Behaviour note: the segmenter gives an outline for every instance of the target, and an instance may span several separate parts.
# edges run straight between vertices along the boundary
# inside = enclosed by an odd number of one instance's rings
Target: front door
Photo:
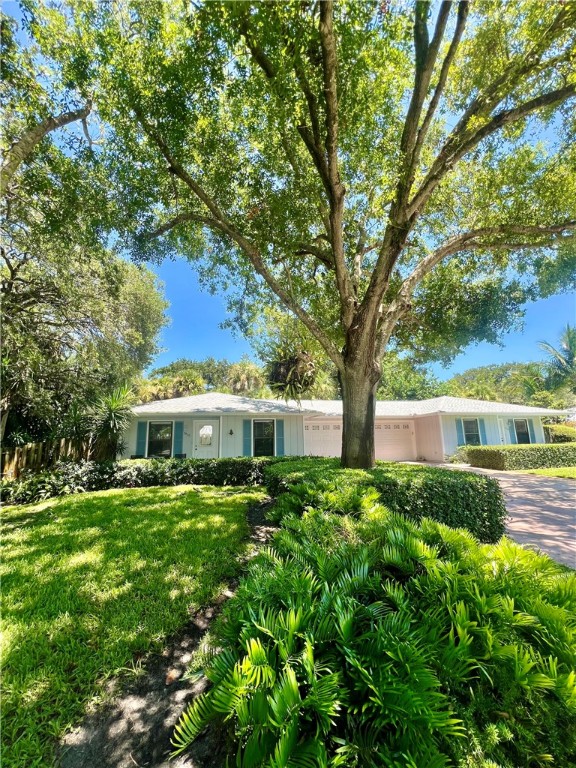
[[[216,458],[219,456],[219,420],[205,419],[207,420],[195,420],[193,423],[193,458],[203,458],[201,459]]]

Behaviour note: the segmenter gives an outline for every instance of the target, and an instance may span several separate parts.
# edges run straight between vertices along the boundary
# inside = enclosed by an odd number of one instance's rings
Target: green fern
[[[236,768],[368,768],[431,768],[486,768],[544,764],[550,754],[559,766],[576,762],[576,618],[574,614],[576,580],[558,565],[505,539],[497,545],[479,545],[470,534],[424,519],[420,525],[372,506],[352,518],[316,510],[287,518],[273,545],[252,562],[247,580],[239,585],[237,596],[225,608],[217,639],[224,649],[211,660],[206,674],[213,687],[186,710],[173,734],[174,753],[180,753],[215,719],[228,728],[237,745]],[[325,487],[322,504],[334,503]]]

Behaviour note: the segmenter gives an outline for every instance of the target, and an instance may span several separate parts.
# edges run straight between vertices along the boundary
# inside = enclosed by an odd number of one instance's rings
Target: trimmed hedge
[[[576,443],[559,443],[553,444],[515,445],[472,447],[468,447],[468,459],[471,465],[476,467],[499,470],[516,470],[576,466]]]
[[[477,474],[415,465],[380,462],[371,470],[341,469],[337,459],[321,459],[315,458],[284,461],[266,466],[264,472],[267,487],[272,496],[280,497],[272,514],[279,521],[287,514],[300,513],[311,507],[344,514],[362,513],[373,500],[381,503],[394,512],[403,513],[415,521],[427,517],[455,528],[465,527],[483,542],[497,542],[504,532],[507,514],[501,490],[497,481]]]
[[[316,506],[343,514],[364,510],[376,499],[393,511],[404,514],[416,520],[429,517],[452,527],[465,527],[483,542],[496,542],[504,532],[506,512],[501,491],[496,481],[476,474],[411,465],[380,462],[370,471],[342,469],[337,459],[283,457],[279,458],[250,458],[134,460],[108,463],[86,462],[61,462],[51,469],[0,484],[0,496],[5,503],[24,504],[57,496],[116,488],[129,488],[186,484],[213,485],[266,485],[271,495],[279,498],[275,513],[279,520],[285,512],[301,512],[309,506]]]
[[[225,486],[229,485],[262,485],[264,481],[263,467],[276,459],[266,458],[220,458],[216,459],[150,459],[100,463],[91,461],[76,462],[68,461],[60,462],[50,469],[37,473],[24,474],[16,480],[3,480],[0,485],[0,497],[4,503],[20,504],[28,503],[56,496],[115,488],[128,488],[190,484]]]
[[[544,431],[547,442],[555,444],[560,443],[567,443],[576,442],[576,428],[567,425],[557,424],[550,424],[548,425],[544,425]]]

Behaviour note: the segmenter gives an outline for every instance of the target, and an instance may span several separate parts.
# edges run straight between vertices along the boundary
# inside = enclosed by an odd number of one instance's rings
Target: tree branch
[[[406,212],[407,218],[411,219],[418,214],[429,197],[442,179],[459,159],[488,135],[500,129],[503,125],[520,119],[543,106],[560,103],[575,93],[574,85],[535,98],[513,109],[502,111],[490,119],[489,115],[513,90],[522,78],[539,71],[549,63],[542,64],[542,56],[569,25],[576,23],[576,6],[568,3],[560,9],[551,23],[528,51],[512,60],[504,72],[483,90],[469,105],[448,138],[433,164],[424,181],[409,204]],[[481,119],[483,115],[487,120],[482,129],[470,131],[471,122]],[[566,95],[555,100],[555,96],[567,90]]]
[[[416,5],[414,26],[415,72],[414,87],[406,116],[400,145],[401,153],[401,161],[394,199],[378,257],[363,302],[363,311],[373,320],[378,312],[382,298],[387,288],[390,275],[395,263],[399,256],[410,227],[406,213],[406,208],[414,180],[421,146],[417,144],[419,136],[418,128],[422,111],[451,9],[452,3],[446,1],[441,4],[432,41],[429,43],[427,20],[430,4],[429,0],[420,1]],[[443,67],[446,77],[451,61],[444,60]],[[420,139],[422,143],[426,133],[422,133]],[[439,100],[442,90],[437,87]],[[429,121],[433,117],[431,111]]]
[[[485,138],[501,129],[505,125],[515,122],[525,117],[543,107],[557,105],[576,95],[576,85],[570,84],[562,88],[543,94],[513,108],[499,112],[473,134],[467,137],[453,135],[444,146],[415,196],[410,203],[407,210],[407,214],[410,219],[418,213],[446,174],[453,167],[455,163],[476,146]]]
[[[48,133],[73,122],[84,119],[89,115],[92,107],[90,100],[85,106],[77,110],[65,112],[57,116],[50,116],[27,131],[14,143],[6,153],[2,165],[0,179],[0,196],[4,195],[11,181],[22,162],[28,158],[35,148]]]
[[[331,359],[340,370],[343,366],[343,360],[339,350],[311,316],[298,304],[293,299],[266,266],[257,246],[250,242],[225,215],[214,200],[190,175],[174,157],[162,136],[145,117],[139,105],[132,104],[132,107],[144,131],[156,145],[169,166],[169,171],[180,178],[189,188],[206,206],[212,215],[204,220],[194,214],[181,214],[189,217],[193,216],[215,231],[228,237],[236,243],[247,257],[257,272],[270,288],[301,321],[320,342]],[[184,222],[186,218],[167,223],[173,226]]]
[[[576,221],[570,221],[562,224],[546,226],[516,225],[505,225],[481,228],[467,232],[449,239],[446,243],[421,261],[409,277],[405,279],[395,299],[390,303],[378,329],[377,340],[377,349],[383,350],[390,338],[399,319],[410,310],[413,291],[426,275],[445,258],[461,251],[484,249],[499,250],[513,250],[527,248],[550,247],[558,238],[553,236],[576,230]],[[487,241],[483,239],[499,235],[531,235],[541,238],[536,240],[507,240]],[[565,239],[576,239],[576,235]],[[550,236],[542,239],[543,234]]]
[[[569,4],[564,4],[561,8],[552,22],[542,33],[540,37],[524,55],[512,60],[504,72],[475,98],[471,102],[453,131],[453,135],[462,133],[472,117],[489,114],[512,90],[522,79],[548,66],[548,61],[543,65],[541,61],[542,56],[561,33],[576,22],[576,6]]]
[[[343,222],[345,189],[340,178],[338,158],[338,134],[339,128],[337,80],[337,48],[333,25],[333,0],[324,0],[320,4],[320,21],[319,28],[321,44],[326,116],[326,151],[329,181],[330,225],[331,241],[337,286],[341,301],[341,319],[343,328],[346,332],[353,322],[355,297],[352,281],[345,260]]]
[[[477,249],[502,249],[511,250],[523,248],[550,247],[557,239],[556,235],[563,235],[568,232],[576,230],[576,221],[570,221],[559,224],[546,226],[528,225],[504,225],[480,228],[452,237],[441,246],[422,260],[409,277],[404,280],[400,293],[406,298],[410,296],[415,288],[432,269],[446,257],[462,251]],[[536,236],[541,239],[519,241],[507,239],[489,240],[500,235],[508,238],[512,235]],[[544,239],[540,237],[544,235],[552,236]]]
[[[469,10],[469,4],[468,0],[464,0],[458,4],[458,12],[455,30],[447,53],[442,64],[438,82],[421,126],[418,132],[414,149],[413,160],[413,165],[417,166],[420,156],[421,149],[427,134],[431,122],[445,87],[449,71],[454,59],[465,28]]]
[[[207,226],[216,226],[218,223],[216,219],[188,212],[178,214],[178,215],[152,231],[147,233],[146,237],[150,239],[161,236],[165,234],[182,223],[190,222],[191,221],[205,224]]]
[[[297,130],[305,145],[321,177],[325,189],[329,194],[328,170],[320,142],[320,132],[316,98],[310,89],[302,68],[298,66],[295,58],[295,73],[306,100],[311,120],[312,131],[305,125],[297,126]],[[253,59],[262,71],[270,83],[275,87],[277,76],[277,70],[272,61],[268,58],[263,50],[251,33],[249,22],[249,15],[243,11],[239,16],[240,31],[245,40],[247,46]],[[277,95],[282,101],[282,94]]]
[[[428,42],[427,16],[429,11],[430,1],[416,2],[416,13],[414,25],[415,63],[415,80],[410,103],[406,117],[401,142],[401,151],[407,162],[405,181],[409,180],[414,164],[413,151],[422,109],[429,87],[440,45],[443,38],[452,3],[446,0],[441,5],[432,42]]]
[[[307,254],[313,256],[332,271],[335,268],[331,251],[327,251],[314,244],[306,243],[299,243],[297,247],[296,255],[303,255]]]

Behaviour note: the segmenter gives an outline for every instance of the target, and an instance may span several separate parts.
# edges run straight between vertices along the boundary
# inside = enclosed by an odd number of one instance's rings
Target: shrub
[[[439,768],[453,764],[467,768],[510,767],[554,761],[557,766],[576,764],[576,711],[575,642],[576,574],[504,538],[495,546],[479,545],[467,531],[455,531],[429,519],[417,524],[380,506],[353,518],[311,509],[299,517],[288,515],[271,548],[253,562],[235,597],[227,605],[215,636],[220,648],[205,673],[213,686],[186,709],[172,737],[176,753],[180,753],[214,720],[228,728],[237,745],[236,764],[239,768],[263,766],[389,766],[395,768]]]
[[[468,449],[468,455],[471,465],[476,467],[500,470],[518,470],[572,466],[576,465],[576,443],[571,444],[543,444],[494,446],[472,447]]]
[[[567,425],[557,424],[550,424],[548,425],[544,425],[544,431],[547,443],[565,443],[576,442],[576,428]]]
[[[308,507],[348,514],[364,511],[365,505],[379,501],[395,512],[402,513],[416,520],[429,517],[454,527],[465,527],[483,542],[496,542],[505,531],[506,510],[501,490],[496,481],[478,474],[427,467],[379,462],[373,470],[352,470],[338,468],[338,460],[302,459],[269,465],[265,469],[265,479],[271,495],[281,495],[271,515],[279,522],[286,513],[300,514]]]
[[[50,469],[37,473],[25,473],[17,480],[3,480],[0,489],[1,498],[5,503],[23,504],[56,496],[114,488],[165,486],[192,483],[206,485],[260,485],[264,482],[263,468],[272,459],[262,458],[225,458],[221,459],[170,459],[134,460],[117,462],[69,461],[60,462]]]
[[[459,446],[453,454],[447,457],[447,461],[450,463],[468,463],[468,455],[467,451],[469,446]]]

